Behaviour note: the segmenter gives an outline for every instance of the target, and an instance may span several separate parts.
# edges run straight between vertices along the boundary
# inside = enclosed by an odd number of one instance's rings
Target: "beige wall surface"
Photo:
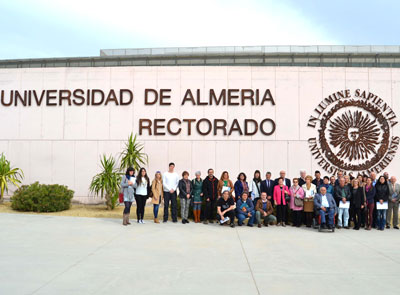
[[[151,136],[146,132],[138,138],[144,145],[149,158],[148,171],[152,178],[156,170],[166,171],[168,162],[175,161],[177,171],[189,170],[192,178],[196,170],[201,170],[204,176],[208,167],[214,168],[218,178],[223,170],[229,171],[234,181],[239,172],[244,171],[251,179],[254,170],[269,171],[277,178],[280,169],[286,170],[289,177],[296,177],[302,168],[310,173],[317,169],[323,170],[311,154],[307,140],[318,135],[317,131],[307,126],[308,120],[314,109],[326,96],[341,90],[348,89],[353,93],[357,88],[379,95],[400,117],[400,69],[360,68],[268,67],[132,67],[0,69],[0,88],[8,100],[9,90],[85,89],[100,89],[107,92],[111,89],[131,89],[134,94],[133,104],[119,107],[112,103],[106,106],[67,106],[14,106],[6,107],[0,104],[0,151],[5,153],[14,166],[22,168],[25,174],[24,183],[40,182],[65,184],[75,191],[76,199],[86,201],[88,196],[88,187],[93,175],[99,172],[99,156],[104,153],[117,156],[130,132],[138,133],[139,118],[155,119],[192,118],[225,119],[230,123],[234,120],[254,119],[259,122],[266,117],[276,121],[275,133],[267,137],[259,132],[252,136],[242,136],[235,132],[231,136],[217,135],[201,136],[194,129],[189,137],[184,130],[181,135]],[[246,104],[242,106],[194,106],[189,103],[181,105],[186,89],[200,90],[205,99],[210,88],[219,91],[226,89],[270,89],[275,105],[268,102],[261,106]],[[144,105],[144,89],[156,89],[171,88],[171,106]],[[398,154],[385,170],[392,174],[400,174],[400,160]],[[397,124],[391,131],[393,135],[399,135]]]

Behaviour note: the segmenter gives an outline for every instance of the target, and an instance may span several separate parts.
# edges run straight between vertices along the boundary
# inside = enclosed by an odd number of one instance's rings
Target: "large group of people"
[[[275,225],[284,227],[290,224],[296,227],[310,227],[318,223],[323,228],[349,229],[352,224],[354,230],[375,228],[381,230],[392,227],[399,230],[398,219],[400,188],[395,176],[390,177],[386,172],[377,178],[376,173],[372,172],[368,175],[352,175],[339,172],[334,176],[323,176],[316,170],[313,177],[301,169],[299,177],[291,179],[287,178],[285,171],[280,171],[278,178],[273,179],[271,173],[267,172],[263,181],[260,170],[255,171],[252,179],[248,181],[245,172],[239,173],[236,182],[231,181],[228,171],[223,171],[219,180],[214,174],[214,169],[208,169],[207,176],[203,179],[200,171],[195,172],[195,178],[189,179],[189,172],[184,171],[181,178],[175,171],[175,164],[170,162],[168,170],[163,174],[159,171],[155,172],[154,180],[150,182],[146,169],[141,167],[136,177],[134,168],[128,168],[122,179],[121,185],[124,201],[123,225],[131,224],[129,219],[132,202],[136,200],[137,222],[143,225],[146,201],[150,198],[153,205],[154,222],[159,224],[158,213],[160,205],[164,203],[163,223],[168,222],[170,211],[173,223],[178,222],[178,196],[181,212],[181,219],[183,224],[189,223],[189,213],[192,208],[194,222],[207,224],[217,222],[221,225],[228,225],[235,227],[235,218],[239,227],[247,222],[248,227]]]

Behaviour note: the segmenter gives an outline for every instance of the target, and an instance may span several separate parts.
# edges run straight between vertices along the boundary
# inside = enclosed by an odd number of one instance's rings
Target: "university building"
[[[259,169],[263,175],[270,170],[275,178],[284,169],[291,178],[299,175],[299,169],[306,169],[310,175],[319,169],[325,175],[335,174],[340,170],[353,174],[386,171],[396,176],[400,170],[400,160],[396,155],[400,140],[399,122],[400,108],[400,46],[263,46],[124,49],[101,50],[99,56],[88,57],[0,60],[0,152],[4,152],[13,165],[22,169],[25,174],[24,184],[38,182],[64,184],[74,190],[76,200],[89,202],[88,188],[92,177],[99,172],[99,161],[102,154],[118,156],[131,131],[137,135],[149,156],[148,171],[151,178],[157,170],[166,171],[169,162],[175,162],[177,171],[188,170],[191,178],[200,169],[205,177],[208,168],[214,168],[218,179],[223,170],[228,170],[233,181],[242,170],[251,180],[254,170]]]

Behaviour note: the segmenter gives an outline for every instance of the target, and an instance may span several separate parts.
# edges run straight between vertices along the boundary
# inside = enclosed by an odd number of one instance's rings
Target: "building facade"
[[[255,169],[260,169],[263,175],[270,170],[275,178],[284,169],[289,177],[297,177],[301,168],[311,174],[318,169],[325,175],[333,175],[339,170],[356,173],[384,172],[395,175],[400,171],[400,160],[396,155],[400,134],[397,122],[400,111],[400,48],[396,46],[338,46],[266,47],[239,47],[114,50],[102,50],[99,57],[30,60],[0,60],[0,152],[4,152],[14,166],[24,169],[26,185],[35,181],[64,184],[74,190],[76,200],[89,202],[88,188],[92,177],[99,172],[99,161],[102,154],[118,156],[131,131],[137,135],[149,157],[148,172],[152,178],[156,170],[166,171],[169,162],[175,162],[177,171],[188,170],[192,177],[195,171],[200,170],[204,176],[210,167],[214,168],[218,178],[223,170],[229,171],[233,180],[241,170],[251,179]]]

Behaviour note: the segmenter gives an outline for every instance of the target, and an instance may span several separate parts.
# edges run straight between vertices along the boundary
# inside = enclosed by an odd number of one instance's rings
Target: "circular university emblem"
[[[392,135],[392,127],[397,124],[396,117],[390,106],[385,103],[377,96],[373,94],[356,90],[352,96],[350,90],[343,90],[335,93],[324,99],[314,111],[319,115],[317,116],[311,116],[307,126],[317,129],[317,137],[309,139],[310,150],[320,166],[329,173],[336,173],[337,170],[360,173],[380,172],[388,165],[393,158],[399,143],[399,138]]]

